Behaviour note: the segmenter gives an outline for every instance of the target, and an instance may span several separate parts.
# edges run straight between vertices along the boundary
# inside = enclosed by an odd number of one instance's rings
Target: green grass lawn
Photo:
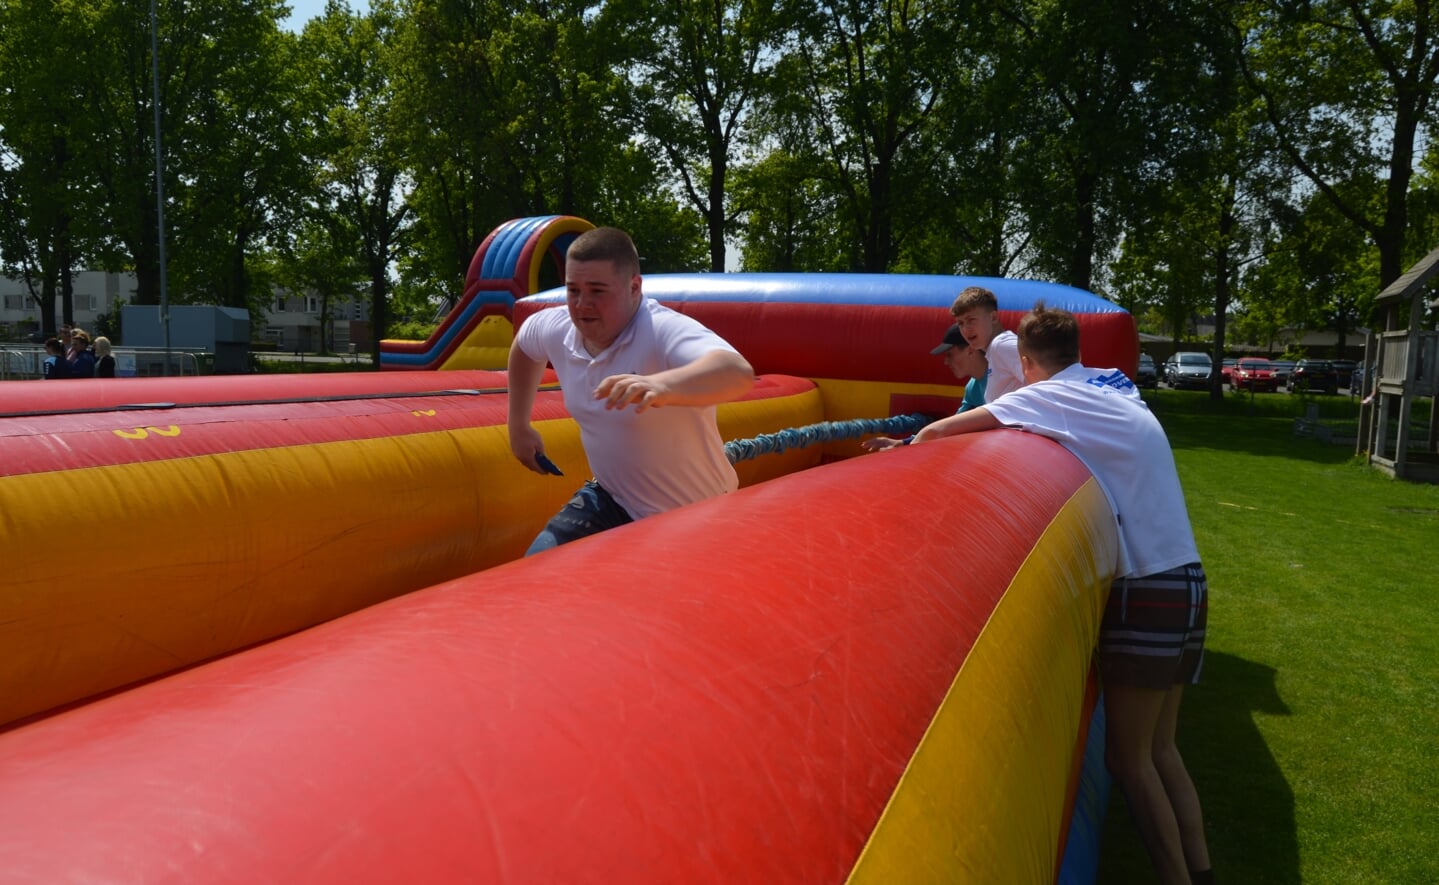
[[[1187,691],[1178,740],[1202,798],[1217,881],[1229,883],[1439,883],[1439,487],[1394,481],[1355,458],[1352,448],[1294,436],[1295,418],[1304,414],[1305,399],[1279,394],[1210,401],[1207,394],[1162,391],[1144,394],[1169,434],[1212,593],[1207,650],[1202,683]],[[1101,883],[1152,882],[1153,875],[1116,790],[1106,823],[1099,875]],[[1351,423],[1358,404],[1346,397],[1318,397],[1322,419]]]

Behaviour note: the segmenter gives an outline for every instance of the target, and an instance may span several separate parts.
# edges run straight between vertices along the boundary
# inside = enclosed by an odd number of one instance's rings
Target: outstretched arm
[[[605,399],[607,409],[623,408],[634,403],[637,412],[643,412],[646,408],[665,406],[707,406],[736,399],[750,390],[754,383],[754,373],[749,363],[737,353],[729,350],[712,350],[687,365],[648,375],[627,374],[610,376],[601,381],[595,392],[595,399]]]
[[[529,469],[538,473],[546,473],[536,462],[536,456],[544,452],[543,439],[531,423],[532,410],[545,366],[544,362],[530,359],[515,341],[510,348],[507,366],[507,423],[512,454]]]
[[[1003,426],[991,413],[987,408],[982,407],[944,418],[928,425],[916,434],[913,442],[917,444],[940,438],[962,434],[997,429]]]
[[[866,452],[884,451],[903,446],[907,444],[905,440],[886,437],[877,437],[862,441],[861,446]],[[910,437],[909,440],[912,441],[914,437]]]

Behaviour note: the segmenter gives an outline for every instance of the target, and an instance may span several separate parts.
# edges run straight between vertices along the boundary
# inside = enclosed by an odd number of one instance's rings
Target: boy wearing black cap
[[[958,379],[969,378],[962,401],[956,415],[984,405],[987,365],[983,354],[970,346],[959,326],[955,324],[947,330],[941,343],[930,351],[932,355],[943,356],[945,364]],[[866,440],[860,444],[867,451],[881,451],[908,444],[913,440],[912,436],[902,440],[884,437]]]

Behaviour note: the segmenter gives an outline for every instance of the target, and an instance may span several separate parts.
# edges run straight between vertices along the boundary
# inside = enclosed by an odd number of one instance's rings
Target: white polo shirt
[[[1116,576],[1144,577],[1200,561],[1171,449],[1161,425],[1141,399],[1133,382],[1117,369],[1092,369],[1076,363],[1046,380],[1023,387],[985,406],[1000,423],[1059,441],[1088,467],[1108,496],[1117,520],[1121,542]]]
[[[1002,331],[991,340],[985,351],[988,366],[985,396],[987,402],[993,402],[1001,396],[1024,386],[1023,372],[1017,348],[1017,335],[1010,331]]]
[[[522,323],[515,342],[529,358],[550,363],[558,376],[567,410],[579,425],[584,448],[595,478],[635,520],[734,490],[738,487],[737,475],[727,459],[716,421],[716,407],[658,407],[637,414],[633,405],[609,411],[593,394],[603,378],[619,374],[651,374],[685,365],[714,350],[736,351],[727,342],[697,321],[644,297],[635,316],[613,344],[592,358],[564,307],[545,309]]]

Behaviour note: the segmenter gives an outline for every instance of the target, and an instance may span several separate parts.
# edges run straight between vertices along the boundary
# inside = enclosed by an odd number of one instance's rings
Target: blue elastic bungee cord
[[[903,435],[916,433],[935,419],[915,412],[914,414],[878,419],[855,419],[821,423],[792,428],[747,439],[733,440],[725,444],[726,454],[731,464],[772,453],[782,453],[793,448],[803,448],[814,444],[853,439],[874,434]]]

